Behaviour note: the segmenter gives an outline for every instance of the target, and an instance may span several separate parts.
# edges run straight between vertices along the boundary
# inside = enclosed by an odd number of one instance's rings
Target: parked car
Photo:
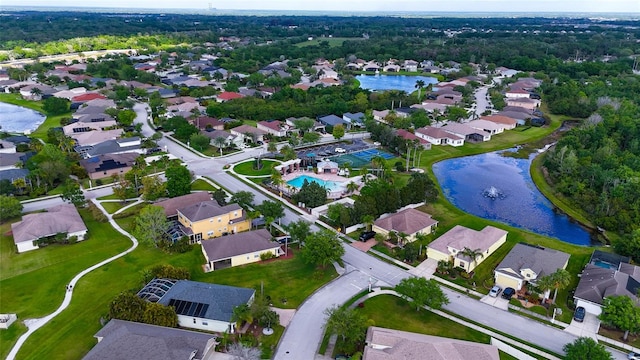
[[[586,311],[584,307],[580,306],[578,307],[577,307],[574,313],[574,320],[577,322],[583,322],[586,314]]]
[[[640,353],[631,352],[627,355],[627,359],[630,360],[640,360]]]
[[[360,235],[359,240],[363,242],[375,237],[376,233],[373,231],[368,231],[364,232]]]
[[[500,293],[502,290],[500,286],[496,285],[492,287],[489,293],[489,296],[493,297],[497,297]]]
[[[344,148],[338,147],[334,149],[334,152],[337,153],[344,153],[347,151]]]
[[[292,240],[290,236],[283,236],[276,238],[277,242],[281,244],[290,243],[291,243]]]
[[[264,145],[264,142],[262,141],[257,141],[257,143],[256,141],[257,145]]]
[[[508,288],[505,288],[502,294],[502,298],[508,300],[510,300],[513,295],[515,295],[515,289],[510,287],[506,287]]]
[[[375,146],[381,146],[381,143],[377,141],[376,141],[372,144]]]

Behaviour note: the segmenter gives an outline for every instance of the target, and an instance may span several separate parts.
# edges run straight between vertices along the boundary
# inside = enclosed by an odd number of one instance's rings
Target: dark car
[[[370,239],[375,237],[376,233],[373,231],[366,231],[361,234],[359,238],[360,241],[366,241]]]
[[[583,322],[586,314],[585,308],[580,306],[578,307],[577,307],[574,313],[574,320],[577,322]]]
[[[508,288],[505,288],[502,294],[502,298],[505,299],[510,300],[513,295],[515,295],[515,289],[510,287],[506,287]]]
[[[627,355],[627,359],[630,360],[640,360],[640,353],[631,352]]]

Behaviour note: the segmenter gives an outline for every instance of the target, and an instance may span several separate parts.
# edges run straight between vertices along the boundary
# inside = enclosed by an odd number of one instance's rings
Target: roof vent
[[[190,355],[188,360],[193,360],[195,357],[198,351],[199,350],[193,350]]]

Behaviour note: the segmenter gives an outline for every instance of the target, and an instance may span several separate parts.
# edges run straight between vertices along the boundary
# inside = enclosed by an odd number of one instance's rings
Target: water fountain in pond
[[[492,186],[484,190],[483,191],[483,196],[484,196],[493,200],[498,199],[503,199],[505,196],[502,191],[497,188],[493,186]]]

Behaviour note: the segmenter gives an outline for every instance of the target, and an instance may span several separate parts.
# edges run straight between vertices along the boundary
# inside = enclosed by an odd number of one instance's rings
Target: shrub
[[[273,258],[276,256],[273,253],[269,252],[265,252],[260,254],[260,257],[262,261],[268,260]]]

